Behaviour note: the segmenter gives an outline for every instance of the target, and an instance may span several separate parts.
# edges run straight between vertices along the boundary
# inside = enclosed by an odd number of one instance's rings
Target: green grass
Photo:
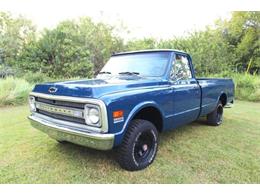
[[[51,82],[65,80],[75,80],[80,79],[79,77],[69,78],[50,78],[40,73],[27,73],[27,74],[20,78],[12,77],[8,77],[4,79],[0,79],[0,108],[4,106],[13,105],[20,105],[24,104],[29,101],[28,100],[28,96],[29,94],[32,90],[35,84],[40,83],[47,82]]]
[[[153,164],[145,170],[137,172],[128,172],[121,169],[115,161],[115,152],[112,151],[106,152],[97,151],[71,144],[60,144],[50,138],[46,135],[32,128],[26,118],[29,113],[27,106],[13,107],[5,107],[0,109],[0,183],[260,183],[260,103],[257,103],[237,101],[233,109],[225,109],[224,124],[219,127],[211,127],[204,124],[204,119],[173,131],[161,134],[158,154]]]
[[[23,104],[27,101],[29,92],[32,90],[33,86],[33,85],[27,82],[25,79],[9,77],[5,79],[0,79],[0,106],[7,105],[18,105]]]

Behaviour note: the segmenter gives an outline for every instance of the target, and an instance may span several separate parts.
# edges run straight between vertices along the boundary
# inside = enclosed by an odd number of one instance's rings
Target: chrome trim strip
[[[31,125],[37,129],[42,131],[47,134],[51,137],[57,140],[62,141],[66,141],[85,146],[101,150],[107,150],[112,149],[114,142],[114,134],[110,134],[92,133],[79,131],[78,129],[67,126],[61,126],[55,123],[45,120],[34,115],[31,115],[28,117],[31,123]]]
[[[35,104],[37,109],[45,111],[56,114],[59,114],[67,116],[74,117],[78,118],[85,119],[84,116],[84,109],[79,109],[68,107],[54,105],[40,102],[36,101]],[[81,114],[81,116],[74,115],[73,112],[77,112]]]
[[[48,99],[54,100],[58,100],[70,102],[83,103],[87,103],[100,104],[104,102],[98,99],[87,98],[83,98],[67,96],[62,96],[46,94],[34,92],[31,92],[29,95],[43,98]]]
[[[61,96],[45,94],[41,93],[32,92],[28,95],[32,96],[39,97],[47,99],[64,101],[68,102],[85,103],[97,105],[100,107],[101,113],[101,119],[100,119],[102,122],[100,129],[99,127],[90,126],[86,124],[86,127],[95,131],[104,133],[108,132],[108,120],[107,111],[105,103],[101,100],[97,99],[85,98],[73,97],[65,96]]]
[[[49,123],[57,124],[57,125],[65,127],[65,126],[76,129],[79,131],[90,132],[94,132],[92,131],[98,132],[94,130],[90,127],[90,128],[86,125],[73,122],[66,121],[58,119],[53,118],[39,113],[32,113],[31,116],[34,117],[38,118],[39,120],[43,120],[51,122]]]

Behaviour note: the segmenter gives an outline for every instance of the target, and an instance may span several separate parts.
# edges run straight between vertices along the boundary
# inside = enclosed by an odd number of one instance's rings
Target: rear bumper
[[[100,150],[108,150],[113,148],[114,140],[114,134],[108,134],[94,133],[79,131],[78,129],[71,127],[58,124],[52,122],[36,116],[32,115],[28,117],[33,127],[47,134],[54,139],[61,141],[66,141],[80,145]]]

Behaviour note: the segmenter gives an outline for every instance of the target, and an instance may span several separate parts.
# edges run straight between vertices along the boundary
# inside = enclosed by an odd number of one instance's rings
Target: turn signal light
[[[118,118],[123,117],[123,110],[116,110],[118,111],[114,111],[113,114],[113,118]]]

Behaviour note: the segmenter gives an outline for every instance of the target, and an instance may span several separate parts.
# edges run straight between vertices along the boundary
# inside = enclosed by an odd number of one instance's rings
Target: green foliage
[[[23,80],[24,79],[28,82],[32,84],[47,82],[52,81],[50,80],[54,80],[53,79],[39,72],[34,73],[30,72],[27,73],[22,76]]]
[[[29,41],[33,40],[35,37],[35,27],[33,26],[31,21],[26,19],[22,17],[14,18],[8,13],[0,12],[0,65],[11,67],[15,66],[18,62],[17,59],[24,46]]]
[[[234,64],[237,70],[241,72],[246,70],[249,64],[250,60],[252,60],[252,66],[250,70],[251,73],[260,72],[260,11],[256,11],[252,12],[233,12],[231,20],[226,21],[218,21],[218,28],[223,30],[223,39],[230,45],[231,51],[235,56],[236,60],[235,59]]]
[[[234,60],[234,55],[229,52],[230,48],[228,44],[224,40],[218,30],[213,30],[209,28],[205,31],[191,33],[188,37],[182,38],[176,38],[165,40],[156,41],[156,40],[151,38],[147,39],[132,41],[127,43],[126,48],[130,48],[130,50],[149,49],[160,48],[164,49],[164,48],[181,50],[189,53],[193,57],[193,62],[196,66],[196,70],[198,75],[206,75],[219,72],[231,70]]]
[[[156,48],[158,43],[157,42],[154,38],[146,38],[139,40],[135,40],[129,41],[125,47],[125,50],[128,51],[139,50],[152,49]]]
[[[25,70],[35,71],[39,71],[52,77],[55,77],[63,75],[65,77],[69,77],[74,75],[78,75],[84,77],[90,77],[91,75],[93,65],[91,63],[89,59],[89,52],[81,43],[80,37],[77,36],[77,32],[73,23],[61,23],[56,29],[52,30],[46,30],[43,35],[41,39],[34,45],[30,45],[26,48],[27,52],[22,54],[20,58],[25,59],[21,65],[22,65]]]
[[[221,72],[223,73],[208,75],[208,77],[220,77],[220,78],[224,77],[228,78],[232,78],[235,84],[235,97],[236,99],[252,101],[260,101],[260,77],[256,75],[244,74],[233,73],[227,72]]]
[[[4,78],[8,76],[12,76],[16,73],[15,72],[11,67],[5,66],[0,64],[0,78]]]
[[[218,31],[216,30],[207,29],[206,31],[198,32],[193,33],[189,36],[185,38],[181,38],[177,39],[167,40],[163,42],[158,46],[161,48],[168,44],[168,47],[175,49],[174,48],[188,52],[192,57],[198,75],[206,75],[219,72],[226,71],[230,70],[232,65],[233,57],[232,53],[229,53],[229,47],[223,40],[220,35]]]
[[[26,46],[20,57],[21,65],[24,70],[36,72],[37,71],[46,74],[51,77],[76,77],[74,76],[91,78],[94,72],[98,72],[102,67],[106,61],[114,51],[119,51],[122,45],[122,40],[112,35],[112,27],[101,23],[95,24],[87,17],[85,18],[81,18],[77,21],[65,21],[60,23],[55,29],[49,30],[45,30],[42,34],[41,38],[37,42],[32,42]]]
[[[252,64],[248,71],[252,74],[255,73],[260,73],[260,12],[233,12],[231,20],[216,21],[216,25],[212,27],[208,27],[205,31],[193,32],[186,37],[177,38],[175,37],[171,39],[157,41],[152,38],[131,41],[127,43],[126,48],[132,50],[158,48],[166,48],[182,50],[191,54],[198,75],[203,76],[210,74],[214,74],[227,71],[234,72],[245,72],[251,60]]]
[[[252,101],[260,101],[260,77],[258,76],[254,76],[247,74],[234,74],[232,78],[233,78],[236,85],[236,97],[239,99],[247,100]]]
[[[0,77],[4,77],[12,75],[16,77],[24,78],[27,82],[32,83],[42,82],[51,80],[75,78],[89,78],[97,74],[113,52],[162,48],[176,49],[185,51],[191,54],[198,77],[205,76],[215,75],[232,77],[235,80],[237,88],[236,92],[238,98],[256,101],[259,101],[260,94],[259,87],[260,61],[260,12],[233,12],[230,20],[217,20],[214,26],[208,27],[204,31],[192,32],[186,37],[176,37],[166,40],[157,40],[151,37],[147,38],[132,40],[124,43],[124,40],[115,33],[115,27],[102,23],[94,23],[89,17],[83,17],[76,20],[69,20],[61,22],[53,29],[46,29],[36,35],[35,28],[30,21],[22,17],[16,18],[7,13],[0,12]],[[244,72],[251,73],[245,75]]]
[[[151,37],[142,39],[132,40],[124,43],[122,38],[115,34],[114,27],[103,23],[94,23],[89,17],[83,17],[76,20],[69,20],[59,23],[55,29],[46,29],[36,36],[35,29],[31,22],[23,17],[14,18],[9,14],[0,12],[0,63],[4,69],[12,68],[21,69],[25,72],[39,72],[47,75],[50,77],[91,77],[99,71],[113,52],[132,50],[139,50],[161,48],[169,48],[182,50],[190,53],[196,66],[197,74],[203,76],[227,71],[234,72],[248,72],[252,74],[259,73],[260,67],[260,12],[233,12],[231,19],[222,21],[218,20],[214,26],[206,28],[204,31],[192,32],[188,36],[163,40],[157,40]]]
[[[19,105],[25,103],[27,100],[29,92],[32,90],[32,85],[23,79],[9,77],[5,79],[0,79],[0,106],[7,105]]]

